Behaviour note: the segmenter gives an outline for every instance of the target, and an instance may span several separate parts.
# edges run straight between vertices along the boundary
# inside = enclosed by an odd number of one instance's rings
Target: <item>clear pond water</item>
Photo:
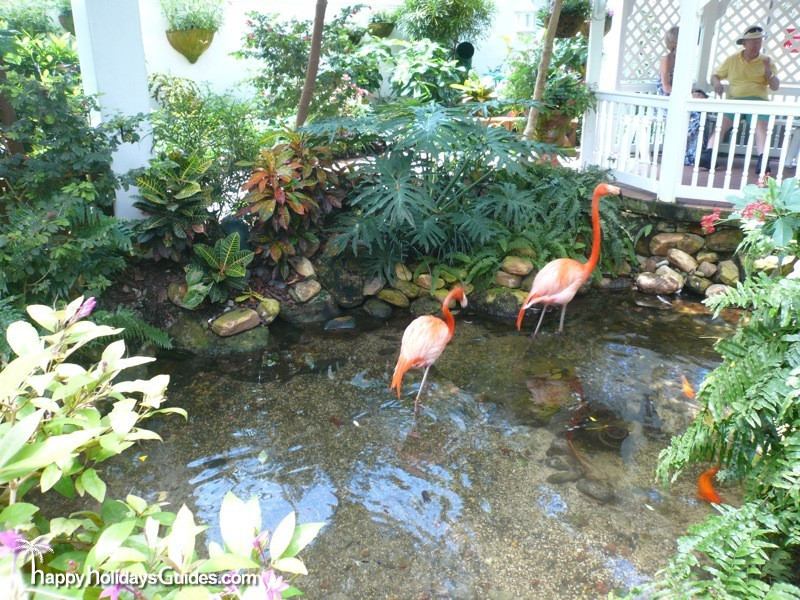
[[[152,371],[170,373],[169,401],[188,410],[189,422],[173,417],[154,423],[165,442],[149,443],[104,466],[111,498],[134,493],[154,502],[159,494],[177,508],[185,502],[209,528],[208,538],[218,540],[218,507],[228,489],[243,498],[259,497],[266,527],[273,529],[284,515],[295,509],[300,522],[325,521],[327,525],[302,556],[311,572],[296,582],[309,599],[525,598],[550,599],[605,598],[609,590],[624,590],[649,579],[674,554],[676,538],[713,509],[695,498],[696,470],[665,491],[652,479],[659,451],[689,424],[694,406],[681,390],[681,374],[695,386],[719,361],[711,345],[733,330],[727,322],[694,312],[637,306],[634,295],[593,295],[575,299],[568,309],[564,335],[555,335],[559,314],[548,314],[538,340],[529,337],[538,315],[529,315],[520,334],[511,321],[493,320],[468,313],[456,316],[456,334],[431,372],[416,424],[412,407],[422,372],[407,373],[399,401],[388,389],[408,313],[383,324],[357,312],[357,330],[341,332],[299,331],[277,325],[266,355],[202,360],[159,359]],[[581,461],[565,451],[568,436]],[[606,503],[591,497],[599,492],[615,497]]]

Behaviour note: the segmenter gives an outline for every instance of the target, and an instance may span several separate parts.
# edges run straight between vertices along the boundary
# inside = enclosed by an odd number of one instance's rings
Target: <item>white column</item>
[[[700,25],[700,15],[696,0],[680,0],[680,27],[673,78],[672,91],[669,98],[665,135],[665,139],[670,141],[664,145],[662,156],[657,195],[661,201],[674,202],[676,198],[676,189],[683,176],[683,162],[687,144],[688,116],[686,101],[690,97],[695,70],[694,64]]]
[[[150,103],[147,85],[147,74],[144,55],[138,0],[72,0],[73,13],[83,84],[86,94],[99,94],[100,118],[103,122],[118,114],[131,115],[150,112]],[[131,169],[146,165],[151,155],[150,149],[151,143],[150,130],[139,131],[143,141],[135,144],[127,143],[120,145],[114,154],[112,167],[116,174],[122,174]],[[132,196],[138,192],[135,187],[126,191],[121,189],[117,191],[114,208],[115,216],[122,218],[142,218],[141,213],[132,206],[133,202]]]
[[[586,76],[586,83],[597,87],[599,82],[603,60],[603,41],[604,33],[606,0],[592,0],[592,6],[588,44],[588,54]],[[582,167],[591,164],[592,154],[591,150],[594,146],[597,126],[597,115],[595,111],[587,111],[583,117],[581,140],[581,154],[580,159]]]

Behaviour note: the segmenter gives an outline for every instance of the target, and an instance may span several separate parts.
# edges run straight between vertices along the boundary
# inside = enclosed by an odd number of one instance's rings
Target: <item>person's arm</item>
[[[722,79],[727,79],[729,68],[729,63],[733,57],[728,57],[714,72],[710,78],[710,82],[713,88],[715,93],[720,94],[724,93],[724,88],[721,82]]]
[[[659,72],[662,86],[667,95],[670,95],[672,90],[672,80],[671,76],[674,65],[674,55],[668,53],[661,61]]]
[[[772,91],[777,91],[780,86],[780,80],[774,72],[771,63],[771,59],[767,56],[762,58],[764,66],[766,82]]]
[[[724,93],[724,88],[721,82],[720,78],[717,74],[713,74],[710,78],[710,82],[713,88],[715,93],[720,94]]]

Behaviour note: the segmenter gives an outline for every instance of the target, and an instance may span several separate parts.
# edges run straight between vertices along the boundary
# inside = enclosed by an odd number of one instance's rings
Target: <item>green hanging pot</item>
[[[368,28],[371,34],[377,37],[384,38],[388,37],[391,33],[395,27],[395,23],[391,22],[372,22],[368,24]]]
[[[68,31],[71,35],[75,36],[74,21],[72,11],[68,10],[63,13],[59,14],[58,18],[60,23],[64,29]]]
[[[166,32],[167,37],[171,45],[180,53],[185,56],[190,63],[194,64],[208,47],[213,39],[214,35],[214,31],[206,29],[188,29],[184,30],[175,30]]]

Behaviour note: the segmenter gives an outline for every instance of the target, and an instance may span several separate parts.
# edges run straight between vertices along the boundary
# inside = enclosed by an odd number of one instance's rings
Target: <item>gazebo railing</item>
[[[730,195],[757,181],[767,164],[765,160],[758,175],[754,172],[756,168],[755,130],[758,116],[767,121],[765,155],[769,156],[772,176],[779,180],[795,175],[800,151],[800,103],[780,101],[758,102],[736,100],[686,99],[685,106],[687,123],[694,116],[699,122],[695,163],[684,167],[683,155],[686,148],[686,139],[666,139],[669,97],[646,94],[601,91],[597,93],[598,103],[596,111],[586,117],[595,119],[593,147],[584,149],[586,162],[612,169],[617,181],[658,194],[665,178],[673,178],[675,196],[688,199],[725,200]],[[714,146],[710,170],[699,168],[700,154],[709,135],[719,136],[723,115],[730,115],[734,124],[728,137]],[[681,158],[674,173],[666,173],[662,167],[662,159],[667,152],[680,152]]]

